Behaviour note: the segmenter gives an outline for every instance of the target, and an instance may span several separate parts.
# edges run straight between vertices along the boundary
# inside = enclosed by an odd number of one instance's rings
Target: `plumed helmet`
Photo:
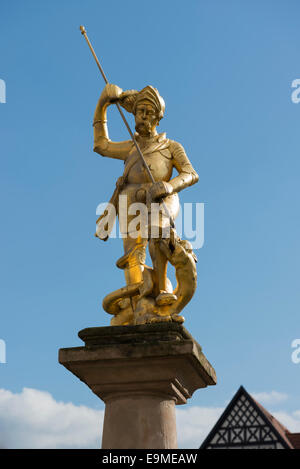
[[[165,104],[164,100],[160,95],[157,89],[150,85],[148,85],[140,91],[133,90],[125,91],[122,95],[120,99],[120,104],[129,112],[135,114],[137,105],[141,102],[146,100],[150,102],[156,110],[158,114],[160,120],[164,116],[165,108]]]

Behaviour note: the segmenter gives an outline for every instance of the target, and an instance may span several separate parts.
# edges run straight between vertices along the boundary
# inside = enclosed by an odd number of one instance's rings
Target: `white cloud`
[[[281,393],[276,391],[272,391],[270,392],[250,393],[253,398],[261,404],[266,405],[274,405],[284,401],[288,399],[288,395],[284,393]]]
[[[21,393],[14,393],[0,388],[0,447],[11,448],[97,448],[101,447],[102,430],[104,411],[92,409],[85,406],[77,406],[71,403],[58,402],[47,392],[34,389],[24,388]],[[177,407],[176,412],[178,439],[179,448],[198,448],[213,426],[222,412],[224,408],[191,407],[187,408]]]
[[[0,389],[0,447],[18,449],[16,448],[100,448],[101,442],[104,411],[57,401],[47,392],[34,389],[24,388],[21,393],[14,393],[4,389]],[[217,407],[200,407],[196,406],[184,407],[178,406],[176,410],[178,441],[179,448],[198,448],[210,431],[222,413],[225,408]],[[272,413],[276,418],[292,432],[300,432],[300,410],[290,413],[283,411]],[[274,393],[259,393],[268,395]]]
[[[292,433],[296,433],[300,432],[300,410],[296,410],[298,411],[295,411],[290,414],[284,411],[273,412],[274,417],[281,423]]]
[[[193,406],[188,408],[180,407],[176,408],[177,431],[178,437],[178,446],[181,448],[185,448],[189,449],[193,448],[197,449],[213,427],[224,410],[224,408],[204,407]]]
[[[47,392],[25,388],[21,393],[15,394],[7,390],[0,389],[0,447],[9,448],[45,448],[99,448],[101,444],[101,437],[104,411],[91,409],[85,406],[77,406],[71,403],[58,402]]]

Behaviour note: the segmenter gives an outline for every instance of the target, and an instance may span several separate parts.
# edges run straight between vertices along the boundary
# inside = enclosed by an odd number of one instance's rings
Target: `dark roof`
[[[288,431],[287,436],[287,437],[291,443],[294,449],[300,449],[300,433],[289,433]]]
[[[278,442],[280,442],[283,448],[288,449],[300,449],[300,433],[290,433],[288,429],[285,427],[271,414],[247,392],[243,386],[240,387],[232,399],[200,447],[200,449],[206,449],[207,447],[211,447],[213,438],[217,435],[223,425],[228,418],[241,397],[241,396],[248,401],[260,417],[264,424],[269,426],[276,437]],[[223,442],[223,446],[227,446]]]
[[[266,417],[271,424],[277,431],[286,442],[292,450],[293,446],[290,440],[287,436],[289,432],[287,428],[285,427],[271,414],[259,403],[252,398],[256,403],[258,407],[259,407]]]

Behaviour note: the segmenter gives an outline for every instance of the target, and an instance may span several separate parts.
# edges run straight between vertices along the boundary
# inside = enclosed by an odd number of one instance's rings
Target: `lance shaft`
[[[129,133],[138,153],[142,160],[145,168],[150,179],[152,183],[156,182],[145,159],[136,139],[127,121],[119,103],[120,102],[115,102],[116,105],[123,121]],[[90,42],[88,37],[84,26],[80,26],[80,30],[82,35],[84,36],[98,67],[105,82],[107,84],[109,83],[107,78],[102,67]],[[172,229],[175,227],[174,221],[164,201],[162,200],[162,204],[165,212],[169,218]]]

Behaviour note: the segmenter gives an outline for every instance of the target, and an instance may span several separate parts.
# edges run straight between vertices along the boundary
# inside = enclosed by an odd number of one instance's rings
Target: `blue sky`
[[[104,83],[79,29],[80,23],[85,26],[110,81],[125,89],[141,89],[149,83],[158,88],[166,103],[166,112],[159,129],[183,145],[200,177],[198,184],[181,193],[181,202],[201,202],[205,204],[205,244],[198,252],[198,290],[185,311],[185,326],[193,335],[216,370],[219,385],[196,392],[188,406],[221,407],[242,383],[249,392],[264,393],[274,391],[289,396],[280,406],[289,413],[300,408],[300,366],[291,362],[291,342],[300,336],[299,313],[300,298],[299,213],[299,130],[300,106],[291,101],[292,81],[300,77],[299,54],[299,2],[295,1],[164,1],[142,2],[61,1],[43,2],[30,0],[1,3],[0,79],[6,82],[6,104],[0,103],[0,176],[1,230],[0,305],[1,311],[0,338],[6,342],[7,364],[0,364],[0,387],[17,394],[25,387],[49,392],[57,400],[102,409],[103,405],[88,389],[57,362],[58,348],[81,345],[77,332],[86,327],[109,325],[110,318],[101,308],[102,297],[124,284],[123,273],[115,267],[115,262],[122,254],[122,241],[117,239],[103,243],[94,237],[97,204],[109,199],[116,179],[122,172],[122,162],[101,158],[92,151],[92,122],[95,107]],[[116,109],[109,112],[110,137],[117,141],[128,137]]]

